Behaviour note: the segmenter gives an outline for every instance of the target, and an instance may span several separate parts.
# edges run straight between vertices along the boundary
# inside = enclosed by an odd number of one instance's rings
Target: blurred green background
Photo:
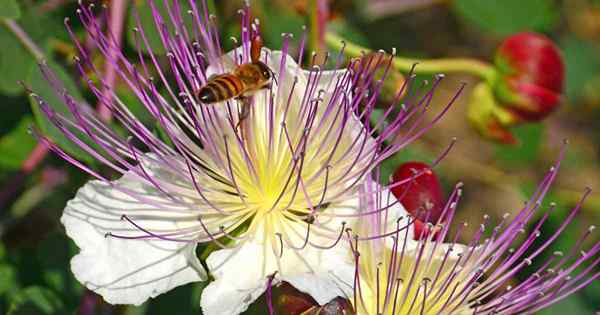
[[[466,100],[477,78],[468,75],[454,74],[447,77],[434,98],[431,114],[437,113],[462,83],[467,83],[466,91],[441,122],[421,139],[386,162],[382,171],[387,175],[401,162],[415,159],[431,162],[455,136],[460,141],[437,170],[448,192],[455,182],[465,182],[465,195],[458,211],[458,220],[479,223],[484,213],[496,219],[504,213],[518,210],[557,156],[563,139],[570,139],[567,155],[557,181],[547,199],[559,205],[543,229],[549,232],[556,228],[581,196],[585,186],[600,187],[600,33],[600,0],[513,0],[493,1],[471,0],[399,0],[393,1],[329,0],[328,29],[351,41],[372,49],[396,47],[400,56],[424,58],[469,57],[491,62],[495,49],[504,37],[523,30],[542,32],[554,40],[563,52],[566,69],[566,83],[564,99],[559,109],[543,122],[526,124],[512,129],[521,143],[516,146],[506,146],[485,140],[472,130],[466,120]],[[64,17],[71,17],[73,28],[84,44],[90,41],[75,15],[77,0],[0,0],[0,190],[0,314],[168,314],[200,314],[199,299],[204,284],[193,284],[178,288],[139,307],[107,305],[75,280],[69,269],[69,260],[78,250],[66,236],[59,220],[63,206],[88,177],[39,146],[28,131],[34,124],[77,157],[93,165],[93,161],[63,139],[40,114],[37,105],[31,103],[19,81],[23,81],[41,95],[51,100],[55,98],[39,73],[36,63],[43,58],[55,69],[70,91],[93,106],[97,103],[76,71],[72,59],[77,53],[63,25]],[[299,43],[303,25],[311,26],[311,0],[255,0],[251,2],[253,14],[260,19],[266,46],[276,49],[282,44],[282,32],[294,33],[292,44]],[[600,222],[600,193],[593,192],[578,218],[546,252],[569,249],[590,224]],[[590,314],[600,309],[600,284],[597,280],[592,285],[540,314]],[[239,18],[236,12],[244,3],[240,1],[209,1],[209,7],[217,16],[225,46],[231,46],[228,37],[239,35]],[[134,57],[135,51],[131,29],[135,24],[130,11],[135,7],[147,29],[153,29],[148,4],[143,1],[129,1],[124,16],[123,49]],[[150,117],[123,85],[117,82],[115,90],[147,124],[151,123]],[[103,65],[99,53],[91,49],[98,65]],[[58,111],[67,112],[56,100],[53,104]],[[150,40],[160,49],[159,39]],[[588,243],[599,239],[594,235]]]

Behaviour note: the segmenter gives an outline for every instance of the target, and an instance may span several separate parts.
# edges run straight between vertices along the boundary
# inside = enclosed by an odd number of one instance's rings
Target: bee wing
[[[206,71],[207,78],[210,80],[215,78],[218,75],[225,73],[231,72],[238,66],[234,60],[234,55],[232,51],[228,54],[222,55],[216,62],[212,62],[209,66]]]

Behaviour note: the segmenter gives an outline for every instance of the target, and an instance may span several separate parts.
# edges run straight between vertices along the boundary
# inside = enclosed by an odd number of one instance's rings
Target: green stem
[[[38,61],[45,59],[44,53],[42,51],[28,35],[14,20],[10,19],[0,19],[0,22],[2,22],[8,30],[12,32],[19,41],[34,58]]]
[[[393,57],[393,65],[401,72],[409,72],[415,64],[414,72],[418,74],[462,73],[466,73],[474,75],[490,83],[494,81],[496,76],[496,71],[494,67],[488,63],[479,60],[467,58],[453,58],[431,59],[415,59],[400,57]],[[364,53],[368,53],[373,50],[360,46],[349,41],[331,32],[327,32],[325,38],[326,43],[332,47],[340,50],[345,44],[344,52],[348,55],[354,57],[360,56]]]

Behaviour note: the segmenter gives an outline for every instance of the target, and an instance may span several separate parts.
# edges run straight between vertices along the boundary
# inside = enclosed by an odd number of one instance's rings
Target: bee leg
[[[242,105],[242,108],[238,121],[236,125],[236,130],[239,130],[244,120],[249,116],[250,112],[250,102],[248,97],[241,96],[241,97],[237,98],[241,101]]]

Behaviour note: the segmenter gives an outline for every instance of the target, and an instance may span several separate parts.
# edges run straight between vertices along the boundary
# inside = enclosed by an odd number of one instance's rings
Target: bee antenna
[[[278,85],[278,82],[276,78],[275,72],[269,67],[270,68],[268,68],[271,74],[271,77],[276,84]]]

